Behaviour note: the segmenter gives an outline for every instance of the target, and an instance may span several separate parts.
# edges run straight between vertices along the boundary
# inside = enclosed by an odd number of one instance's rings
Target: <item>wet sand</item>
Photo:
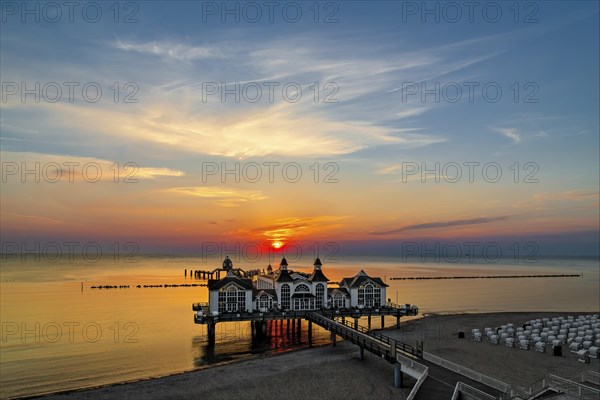
[[[221,400],[230,399],[357,399],[404,399],[411,389],[394,389],[393,384],[393,368],[391,364],[371,354],[365,354],[365,360],[359,360],[358,348],[347,342],[338,342],[336,347],[328,346],[296,351],[274,356],[268,356],[166,377],[130,383],[113,385],[91,390],[69,392],[64,394],[45,396],[43,400],[124,399],[132,400],[185,399]],[[412,381],[406,378],[407,383]]]
[[[277,398],[298,399],[405,399],[415,381],[405,376],[405,388],[397,389],[393,388],[393,368],[389,363],[369,353],[364,361],[358,360],[358,348],[346,342],[338,342],[337,347],[327,346],[262,357],[166,377],[47,396],[44,400],[123,399],[157,400],[162,399],[273,399]],[[599,370],[599,359],[592,359],[590,364],[579,363],[575,354],[563,348],[563,357],[554,357],[551,352],[540,353],[481,342],[473,342],[468,338],[471,328],[495,327],[511,322],[518,326],[527,320],[536,318],[586,314],[590,313],[560,313],[533,312],[527,313],[460,314],[456,315],[432,315],[402,324],[400,329],[386,328],[386,334],[412,344],[418,339],[425,341],[424,349],[428,352],[513,385],[526,387],[550,373],[567,378],[573,378],[585,370]],[[466,339],[458,339],[458,330],[466,331]]]

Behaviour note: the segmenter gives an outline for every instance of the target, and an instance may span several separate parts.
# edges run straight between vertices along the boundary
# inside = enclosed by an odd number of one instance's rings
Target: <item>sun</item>
[[[283,243],[279,241],[275,241],[277,242],[273,242],[272,245],[273,248],[278,249],[282,247],[283,245]]]

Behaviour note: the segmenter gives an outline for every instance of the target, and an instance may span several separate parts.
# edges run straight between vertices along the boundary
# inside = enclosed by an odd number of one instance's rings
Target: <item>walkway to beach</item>
[[[466,384],[491,395],[495,397],[499,396],[502,392],[483,384],[472,380],[447,369],[425,360],[418,361],[428,367],[428,377],[417,393],[416,400],[443,399],[451,399],[457,383],[462,382]]]

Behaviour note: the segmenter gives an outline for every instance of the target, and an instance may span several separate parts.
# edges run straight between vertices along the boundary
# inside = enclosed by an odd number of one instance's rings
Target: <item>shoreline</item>
[[[357,352],[351,344],[346,345],[344,341],[339,341],[335,348],[327,344],[287,349],[278,353],[250,355],[241,359],[213,364],[202,367],[161,376],[157,376],[90,387],[86,387],[44,394],[13,398],[18,400],[43,399],[76,399],[103,398],[104,393],[110,394],[105,398],[116,397],[139,388],[151,386],[166,386],[173,387],[173,382],[183,385],[180,388],[190,384],[197,389],[194,382],[203,382],[205,377],[220,377],[219,371],[228,371],[234,374],[243,370],[249,381],[254,383],[253,376],[259,369],[266,369],[268,373],[276,375],[282,371],[270,368],[271,364],[282,364],[282,369],[298,360],[314,357],[313,367],[299,368],[299,373],[309,373],[317,365],[331,363],[331,354],[340,353],[340,347],[345,349],[341,352],[347,357]],[[595,314],[599,312],[546,312],[509,312],[503,311],[488,313],[439,313],[435,312],[422,314],[420,318],[413,318],[402,324],[400,329],[390,326],[383,329],[388,335],[408,341],[419,338],[419,334],[435,332],[427,329],[419,331],[419,328],[425,326],[430,322],[437,324],[450,324],[449,326],[462,328],[479,326],[493,320],[509,322],[545,317],[590,314]],[[434,337],[432,341],[425,337],[425,350],[454,360],[447,356],[453,355],[452,346],[462,346],[480,353],[482,345],[487,349],[483,353],[494,351],[501,354],[505,350],[510,351],[516,349],[505,349],[501,346],[493,346],[486,343],[475,343],[465,339],[460,342],[454,339],[454,332],[446,332],[446,337]],[[371,371],[370,379],[378,379],[377,371]],[[248,370],[248,365],[259,364],[260,368]],[[150,398],[159,399],[165,398],[159,394],[150,396]],[[484,372],[491,374],[488,366],[483,365]],[[125,398],[138,398],[128,394]],[[510,353],[511,357],[522,353]],[[580,363],[576,363],[574,368],[578,368]],[[376,358],[370,354],[370,359]],[[589,369],[595,368],[589,364]],[[337,368],[344,368],[343,364]],[[353,371],[346,371],[347,375]],[[252,398],[251,393],[248,398]]]
[[[320,344],[318,345],[293,347],[274,353],[267,354],[265,353],[254,354],[248,353],[247,356],[228,361],[218,362],[210,364],[200,367],[177,372],[169,373],[164,375],[154,376],[92,386],[83,387],[33,395],[29,395],[22,397],[10,397],[5,400],[22,400],[43,399],[54,396],[59,396],[85,392],[114,387],[164,379],[193,373],[216,368],[230,366],[254,360],[258,360],[272,358],[306,350],[321,348],[330,344]]]

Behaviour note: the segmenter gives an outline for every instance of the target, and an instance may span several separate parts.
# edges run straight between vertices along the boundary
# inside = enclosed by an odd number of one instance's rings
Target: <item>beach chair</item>
[[[586,363],[590,363],[590,359],[589,352],[588,350],[581,350],[577,352],[578,357],[578,361]]]
[[[529,341],[525,340],[520,340],[519,343],[519,348],[522,350],[529,350]]]
[[[570,351],[573,353],[578,353],[580,350],[582,346],[581,344],[576,342],[572,342],[569,346]]]
[[[545,353],[546,351],[546,344],[543,342],[538,342],[536,343],[535,344],[535,350],[536,352],[540,352]]]

